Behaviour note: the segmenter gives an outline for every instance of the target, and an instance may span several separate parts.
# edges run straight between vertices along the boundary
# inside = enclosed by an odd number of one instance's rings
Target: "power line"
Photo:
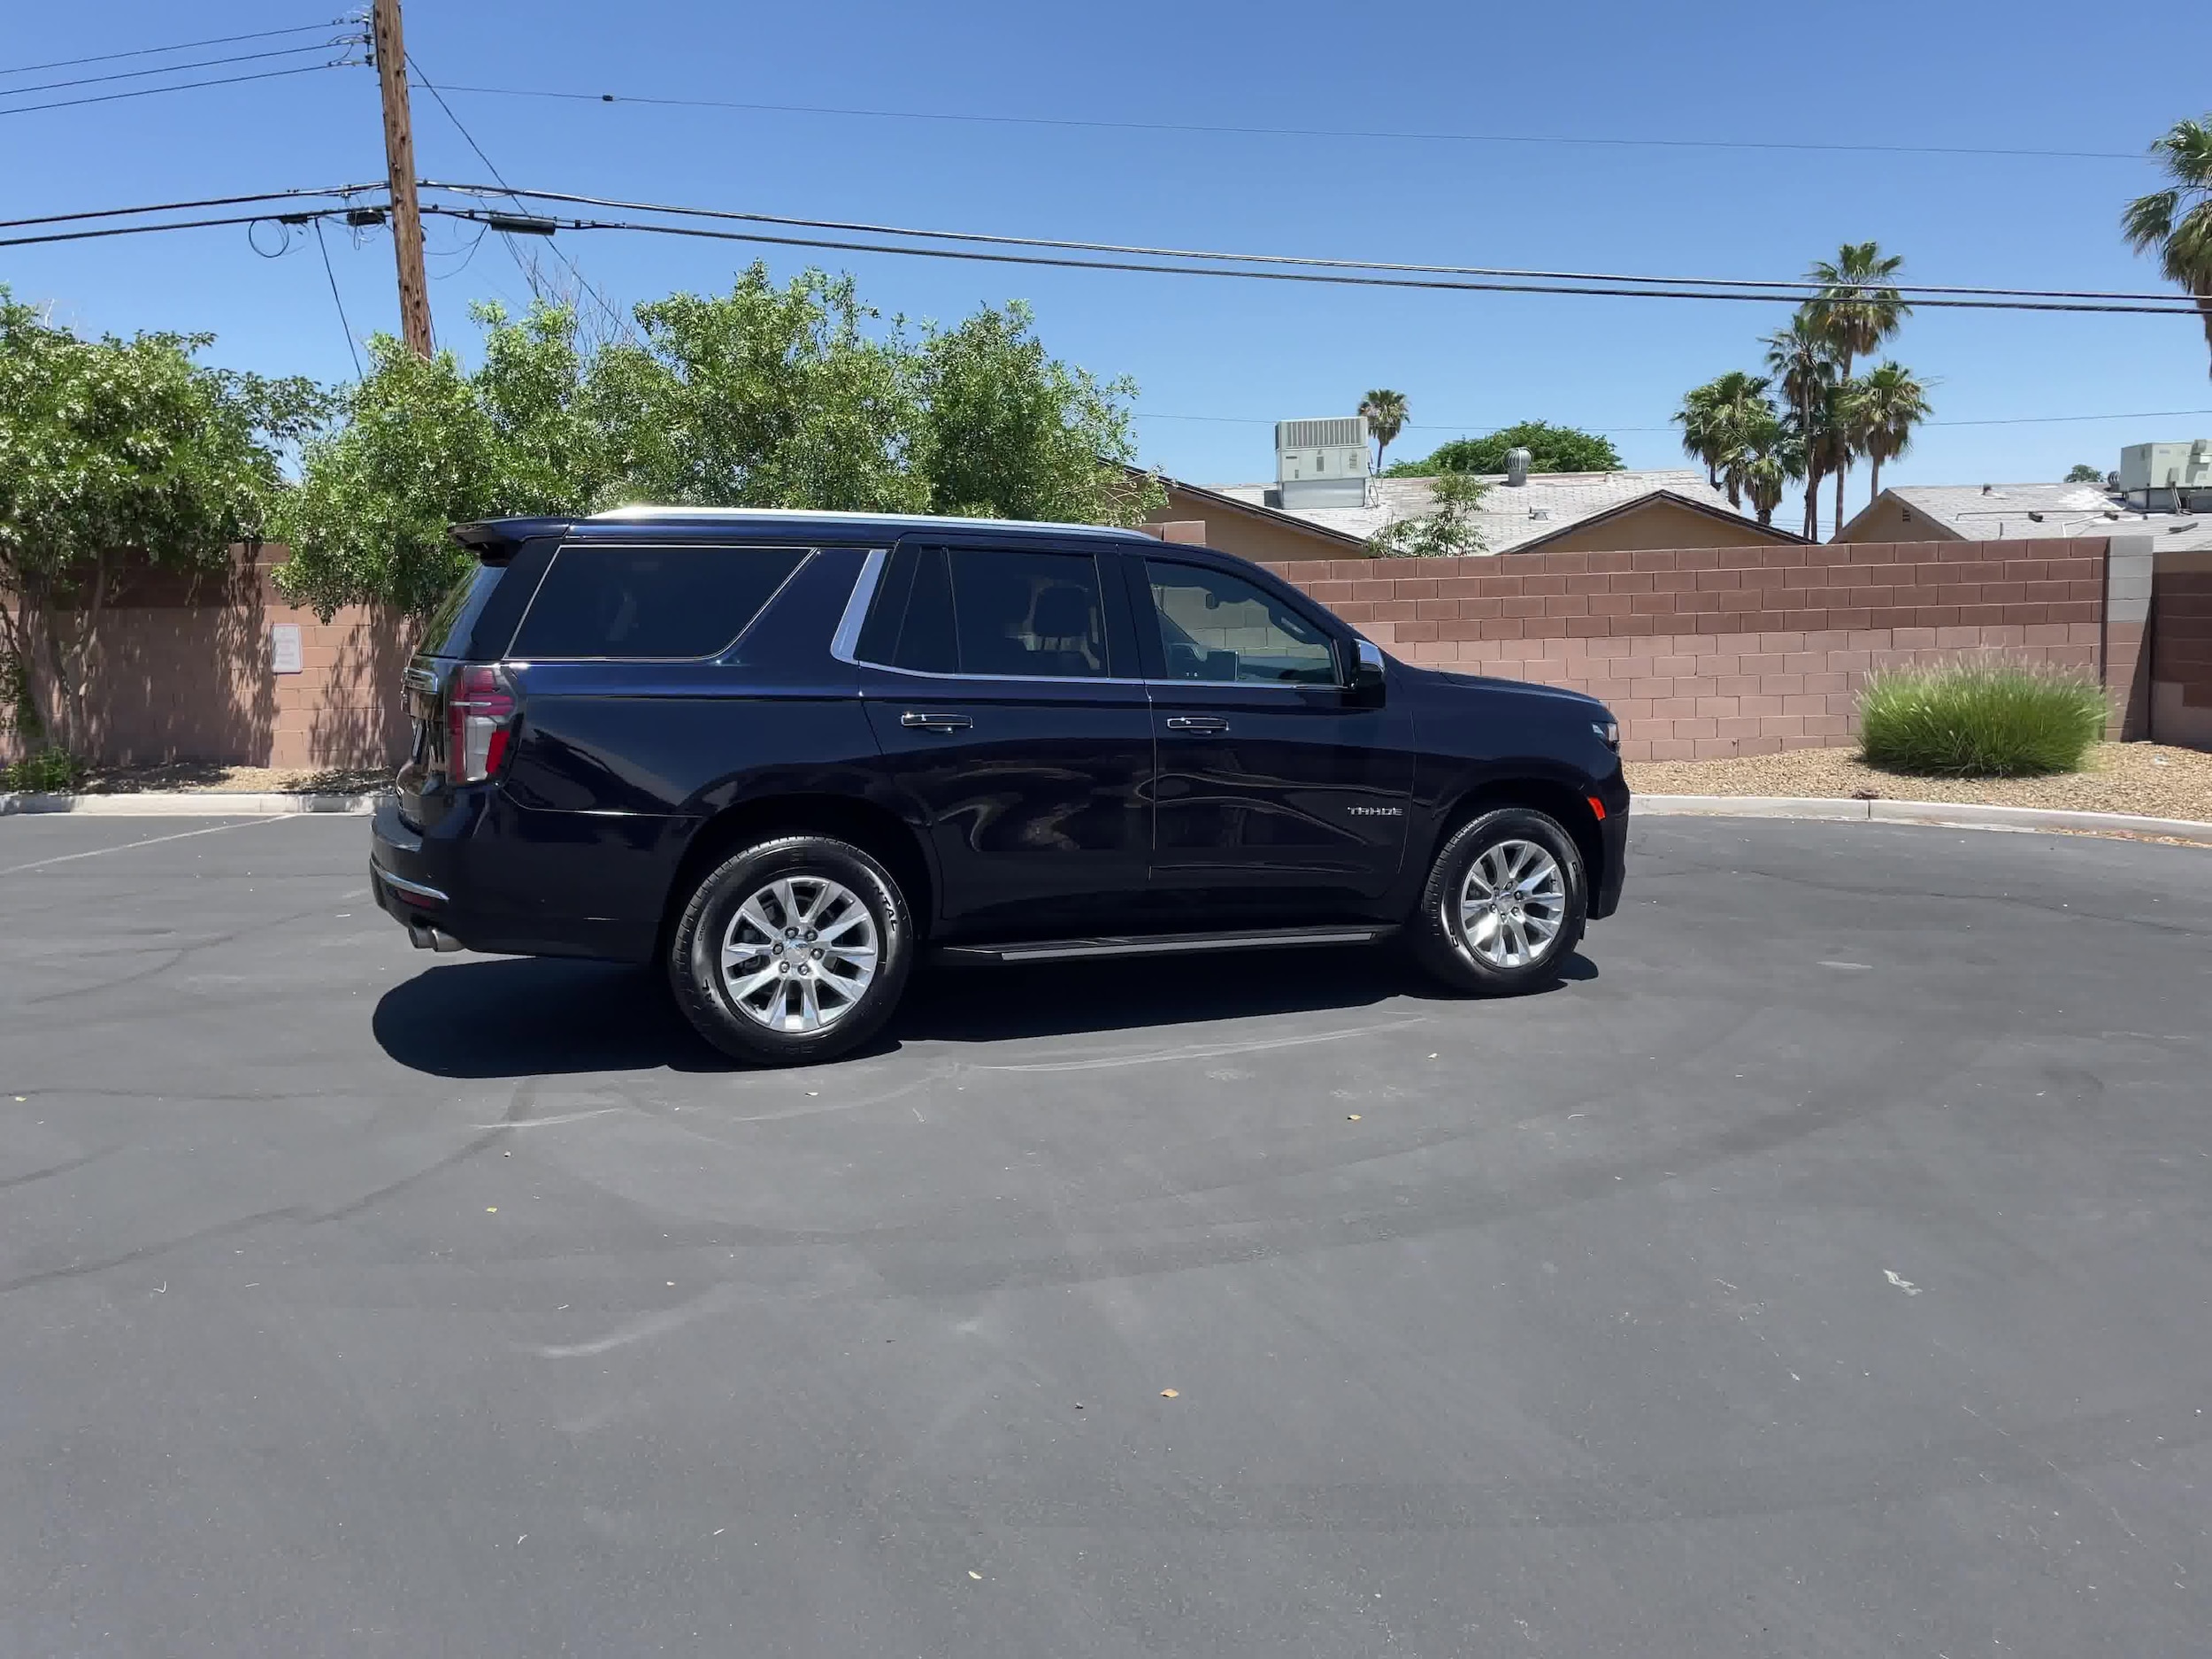
[[[0,238],[0,248],[75,242],[176,230],[257,224],[274,218],[282,223],[305,223],[345,214],[349,209],[328,208],[283,215],[251,214],[56,232],[46,232],[31,235]]]
[[[437,86],[429,80],[411,51],[407,59],[416,79],[430,93],[454,127],[505,192],[520,208],[522,201],[455,112]],[[628,319],[593,286],[565,251],[549,242],[549,250],[567,268],[580,288],[617,326],[635,340],[637,334]],[[511,234],[501,231],[502,242],[535,294],[538,279],[534,266],[524,259]]]
[[[0,107],[0,115],[11,115],[111,102],[187,89],[231,85],[317,72],[323,69],[344,66],[360,60],[340,58],[319,64],[130,90],[27,105]]]
[[[312,24],[87,56],[0,69],[0,75],[14,74],[177,51],[196,50],[206,47],[278,37],[340,27],[357,19],[342,17],[326,23]]]
[[[344,197],[382,188],[377,184],[350,184],[324,188],[303,188],[137,205],[109,210],[93,210],[0,220],[0,229],[106,219],[211,207],[329,196]]]
[[[0,89],[0,96],[14,96],[30,93],[153,76],[286,57],[354,42],[357,37],[343,37],[280,49],[89,76],[83,76]]]
[[[357,380],[360,380],[362,373],[357,350],[343,306],[322,231],[321,220],[318,219],[313,221],[315,235],[328,283],[353,361]]]
[[[1255,270],[1126,260],[1084,259],[946,247],[911,247],[837,239],[789,236],[634,221],[572,219],[557,223],[572,230],[614,230],[759,244],[1043,267],[1382,288],[1793,303],[1801,303],[1798,295],[1705,288],[1606,286],[1587,282],[1467,280],[1432,277],[1363,275],[1337,271]],[[2193,305],[1986,298],[1936,297],[1914,301],[1924,308],[2198,316]],[[487,223],[489,218],[478,210],[426,204],[422,211]]]
[[[1417,274],[1584,283],[1597,282],[1780,291],[1766,297],[1809,297],[1826,291],[1829,286],[1814,279],[1742,279],[1423,264],[1201,250],[941,230],[854,221],[832,220],[634,201],[552,191],[516,190],[503,182],[501,193],[511,196],[679,216],[880,235],[1157,258]],[[1891,282],[1901,294],[2044,299],[2143,301],[2170,304],[2173,297],[2164,293],[2085,291],[1953,286]],[[487,186],[425,181],[425,188],[464,194],[494,194]]]
[[[2142,153],[1975,146],[1893,145],[1796,141],[1708,140],[1551,134],[1488,133],[1381,129],[1340,129],[1141,121],[855,107],[801,105],[525,88],[467,85],[449,88],[460,93],[591,103],[887,119],[1218,135],[1449,142],[1767,151],[2142,161]]]
[[[2118,412],[2097,414],[1928,420],[1918,424],[1921,428],[1941,426],[1999,426],[2033,424],[2086,423],[2212,416],[2212,408],[2205,409]],[[1133,419],[1264,426],[1279,424],[1271,418],[1141,411],[1132,411]],[[1472,421],[1455,423],[1408,423],[1402,430],[1469,434],[1485,426],[1504,424]],[[1663,434],[1677,431],[1676,426],[1624,426],[1600,423],[1604,434]]]

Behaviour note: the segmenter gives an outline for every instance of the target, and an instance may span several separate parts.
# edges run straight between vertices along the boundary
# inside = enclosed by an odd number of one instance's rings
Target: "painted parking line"
[[[34,871],[58,864],[193,837],[272,823],[292,821],[287,818],[268,817],[246,819],[58,856],[0,869],[0,876]]]

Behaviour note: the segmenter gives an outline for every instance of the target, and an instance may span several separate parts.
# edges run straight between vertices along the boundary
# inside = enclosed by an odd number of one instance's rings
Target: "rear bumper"
[[[1588,912],[1591,919],[1601,919],[1610,916],[1617,910],[1624,886],[1626,847],[1630,810],[1628,800],[1624,799],[1617,809],[1609,810],[1599,826],[1603,855],[1594,876]]]
[[[380,801],[372,818],[370,867],[374,901],[421,946],[441,949],[642,961],[650,956],[657,911],[595,887],[585,874],[604,861],[594,856],[618,834],[576,814],[535,813],[518,808],[491,787],[461,792],[431,830],[419,831],[405,821],[394,797]],[[658,829],[657,822],[618,825],[630,832],[631,845],[612,849],[634,876],[642,876],[652,860],[634,843],[651,844]]]

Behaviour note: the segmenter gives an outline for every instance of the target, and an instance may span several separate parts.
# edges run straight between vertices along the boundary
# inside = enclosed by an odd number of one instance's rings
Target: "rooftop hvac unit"
[[[1282,421],[1276,424],[1277,479],[1283,507],[1360,506],[1366,504],[1368,478],[1371,468],[1368,426],[1363,415],[1343,418]]]
[[[2177,511],[2199,495],[2212,489],[2212,440],[2200,439],[2193,441],[2144,443],[2123,448],[2118,478],[2120,490],[2131,506],[2151,511]]]

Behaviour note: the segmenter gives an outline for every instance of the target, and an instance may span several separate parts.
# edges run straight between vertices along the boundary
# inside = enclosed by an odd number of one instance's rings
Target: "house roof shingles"
[[[1694,468],[1573,473],[1532,473],[1521,487],[1507,486],[1502,474],[1479,475],[1491,488],[1472,516],[1487,553],[1502,553],[1548,538],[1577,523],[1663,493],[1732,517],[1745,517]],[[1435,510],[1432,478],[1384,478],[1375,480],[1376,506],[1271,509],[1325,528],[1364,540],[1395,521],[1427,517]],[[1266,484],[1212,486],[1219,495],[1256,506],[1268,506],[1278,487]]]
[[[2212,513],[2149,513],[2130,508],[2099,485],[2034,482],[1969,486],[1896,486],[1882,493],[1955,534],[1968,540],[2020,540],[2099,535],[2150,534],[2156,537],[2159,547],[2183,549],[2212,549]]]

